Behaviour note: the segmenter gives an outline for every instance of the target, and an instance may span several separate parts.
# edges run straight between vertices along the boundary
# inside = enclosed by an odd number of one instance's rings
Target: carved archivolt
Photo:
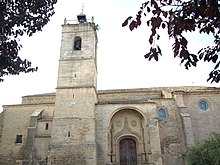
[[[125,119],[121,119],[124,121],[117,121],[122,123],[124,123],[120,125],[122,126],[119,126],[123,129],[117,131],[116,133],[115,131],[114,138],[114,139],[118,139],[120,137],[124,135],[132,135],[136,137],[138,137],[138,139],[141,139],[141,134],[140,129],[136,130],[131,128],[132,124],[130,122],[130,126],[128,122],[128,117],[127,116],[123,118]],[[117,127],[117,123],[116,121],[116,125]],[[137,122],[134,120],[133,120],[133,121]],[[114,131],[114,126],[113,129]]]
[[[110,123],[109,136],[109,151],[110,161],[113,162],[119,162],[119,142],[124,138],[131,138],[135,140],[136,141],[136,145],[138,158],[137,157],[138,162],[143,162],[147,161],[146,152],[147,154],[146,147],[146,141],[147,143],[149,138],[148,135],[146,126],[145,128],[142,126],[146,125],[146,121],[144,121],[144,118],[138,111],[130,109],[123,109],[116,113],[112,118]]]

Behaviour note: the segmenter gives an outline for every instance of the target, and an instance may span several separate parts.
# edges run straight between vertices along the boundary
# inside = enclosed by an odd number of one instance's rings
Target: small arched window
[[[74,50],[81,50],[81,47],[82,41],[81,37],[78,36],[74,38]]]
[[[158,117],[161,119],[166,119],[167,117],[166,111],[163,109],[159,109],[158,112]]]

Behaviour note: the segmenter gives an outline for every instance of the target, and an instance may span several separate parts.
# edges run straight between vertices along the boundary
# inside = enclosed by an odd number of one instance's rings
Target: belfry
[[[51,164],[62,164],[62,158],[65,157],[71,162],[78,164],[88,163],[89,164],[96,164],[96,154],[95,121],[95,105],[97,102],[97,82],[96,50],[97,48],[97,36],[94,22],[87,22],[85,14],[82,13],[77,16],[79,22],[75,24],[68,24],[68,22],[62,26],[62,37],[60,55],[58,76],[56,92],[55,109],[52,125],[49,160],[51,161]]]

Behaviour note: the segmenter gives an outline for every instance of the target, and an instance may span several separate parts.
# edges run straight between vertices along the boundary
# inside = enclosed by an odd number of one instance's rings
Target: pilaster
[[[182,92],[174,92],[174,97],[176,101],[177,105],[178,106],[180,110],[180,114],[182,119],[183,126],[185,138],[185,143],[187,147],[193,144],[194,144],[194,140],[192,124],[189,112],[188,112],[187,108],[184,103],[183,94]]]

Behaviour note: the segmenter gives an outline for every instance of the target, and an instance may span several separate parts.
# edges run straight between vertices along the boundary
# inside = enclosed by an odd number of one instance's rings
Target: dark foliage
[[[216,64],[212,71],[211,71],[207,80],[208,81],[219,83],[220,79],[220,72],[219,68],[220,62],[219,56],[220,48],[220,4],[220,0],[190,0],[186,1],[182,0],[150,0],[142,4],[142,5],[137,13],[135,18],[129,16],[122,24],[123,27],[128,25],[130,30],[133,30],[142,24],[143,16],[146,20],[147,26],[151,28],[151,34],[149,37],[149,43],[152,45],[149,51],[144,57],[149,60],[154,59],[158,61],[159,57],[162,53],[159,45],[156,45],[156,40],[160,40],[158,29],[162,28],[166,31],[169,37],[174,39],[173,48],[172,46],[174,58],[179,57],[187,70],[192,66],[196,67],[199,61],[212,62]],[[195,54],[190,53],[187,47],[188,43],[187,39],[183,36],[184,32],[195,32],[197,29],[201,33],[205,33],[213,36],[214,46],[209,46],[200,50]]]
[[[31,62],[25,59],[23,60],[18,56],[18,52],[22,47],[19,43],[19,37],[25,35],[32,36],[36,31],[41,31],[44,26],[48,23],[50,18],[54,13],[54,6],[58,0],[0,0],[0,81],[3,81],[3,76],[8,75],[16,75],[22,72],[32,72],[37,71],[37,67],[32,67]]]
[[[209,138],[206,139],[200,143],[196,144],[195,145],[188,148],[187,153],[187,160],[189,165],[219,165],[220,163],[220,134],[214,133],[212,134],[211,134]]]

